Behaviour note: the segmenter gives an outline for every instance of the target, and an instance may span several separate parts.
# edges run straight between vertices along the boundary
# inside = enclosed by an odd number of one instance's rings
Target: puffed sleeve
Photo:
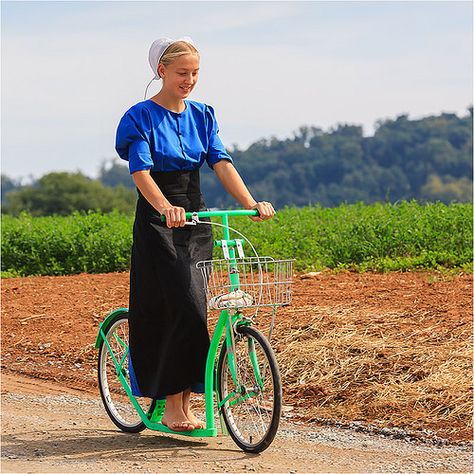
[[[217,122],[215,116],[214,111],[212,107],[206,104],[206,115],[208,139],[209,139],[208,149],[206,157],[206,160],[210,168],[212,168],[219,161],[223,159],[230,161],[232,163],[233,161],[231,157],[227,152],[223,144],[218,135],[219,130]]]
[[[141,170],[147,170],[152,168],[154,163],[151,156],[150,145],[151,120],[145,110],[137,111],[132,108],[123,116],[118,126],[116,136],[116,151],[121,158],[128,161],[130,173]]]

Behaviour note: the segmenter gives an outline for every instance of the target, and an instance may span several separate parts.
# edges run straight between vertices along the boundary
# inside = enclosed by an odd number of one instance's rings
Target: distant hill
[[[469,107],[467,115],[460,117],[450,112],[411,121],[406,114],[393,119],[377,121],[374,136],[364,137],[361,126],[339,124],[328,131],[316,127],[302,126],[291,139],[279,140],[274,137],[257,141],[245,150],[236,149],[231,151],[236,166],[257,200],[270,200],[277,207],[288,205],[301,206],[317,202],[324,206],[336,206],[341,203],[386,201],[393,202],[404,199],[416,199],[420,201],[467,202],[472,201],[473,146],[473,108]],[[237,205],[232,197],[227,194],[208,166],[203,166],[201,174],[203,191],[207,205],[211,207],[226,207]],[[99,174],[99,179],[104,186],[134,188],[126,163],[117,158],[104,163]],[[20,186],[8,177],[2,175],[2,201],[6,190],[15,195]]]
[[[325,206],[335,206],[343,202],[352,203],[356,202],[395,201],[402,199],[453,201],[472,201],[473,111],[471,107],[467,116],[459,117],[454,114],[445,114],[411,121],[404,114],[393,120],[379,121],[373,137],[363,137],[361,126],[339,125],[326,133],[316,127],[302,127],[293,138],[281,141],[274,138],[258,141],[244,151],[234,150],[232,154],[238,169],[257,199],[271,200],[278,208],[288,204],[299,206],[318,202]],[[203,185],[209,205],[225,206],[233,202],[208,171],[203,171]]]

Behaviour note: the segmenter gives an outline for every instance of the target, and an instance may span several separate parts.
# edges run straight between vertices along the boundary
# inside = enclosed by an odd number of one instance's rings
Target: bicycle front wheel
[[[232,361],[232,352],[224,345],[219,355],[217,378],[217,387],[220,399],[220,409],[230,435],[237,445],[245,451],[256,453],[261,452],[269,446],[276,435],[281,415],[282,395],[281,381],[277,364],[273,351],[267,339],[255,328],[248,326],[238,326],[235,334],[234,363]],[[231,369],[231,364],[235,366],[235,371]]]
[[[100,394],[106,410],[113,423],[124,432],[137,433],[146,428],[117,376],[117,363],[119,372],[124,376],[126,381],[130,385],[128,350],[129,342],[128,319],[128,313],[121,313],[114,317],[105,331],[105,337],[110,349],[103,339],[100,344],[98,362],[98,379]],[[155,402],[148,398],[138,398],[141,408],[146,412],[152,412]]]

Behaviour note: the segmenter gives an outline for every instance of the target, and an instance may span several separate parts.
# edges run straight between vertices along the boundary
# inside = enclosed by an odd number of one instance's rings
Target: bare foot
[[[206,425],[203,421],[198,419],[192,412],[190,408],[190,396],[191,392],[189,388],[183,392],[182,401],[182,409],[188,420],[194,425],[195,429],[205,429]]]
[[[189,421],[194,425],[195,429],[205,429],[205,422],[199,419],[192,413],[190,409],[188,409],[186,413],[186,415]]]
[[[195,427],[194,423],[189,420],[186,416],[182,410],[166,410],[166,408],[162,418],[161,423],[171,429],[171,430],[179,432],[184,431],[192,431]]]

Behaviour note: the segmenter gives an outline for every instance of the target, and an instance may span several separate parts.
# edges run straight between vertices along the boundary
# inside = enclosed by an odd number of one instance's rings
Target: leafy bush
[[[472,204],[452,204],[434,203],[422,205],[412,201],[397,204],[343,205],[336,208],[309,206],[302,208],[286,208],[278,212],[274,219],[261,223],[255,223],[246,218],[235,218],[229,223],[249,238],[260,254],[281,258],[296,258],[297,270],[344,269],[363,271],[371,270],[380,271],[469,267],[472,263]],[[95,212],[83,213],[76,212],[68,216],[34,217],[24,212],[18,217],[2,216],[2,264],[3,276],[20,275],[55,275],[87,272],[94,273],[128,270],[132,238],[133,216],[115,211],[108,214]],[[221,238],[221,228],[214,228],[215,238]],[[250,255],[248,244],[245,251]]]
[[[287,208],[277,213],[274,219],[258,225],[242,219],[237,228],[245,234],[251,236],[260,254],[276,256],[283,258],[296,258],[296,265],[299,270],[318,270],[326,268],[364,271],[369,270],[383,271],[422,268],[459,267],[472,262],[472,204],[452,204],[434,203],[422,205],[413,201],[396,204],[342,205],[336,208],[325,208],[318,206],[310,206],[298,209]]]
[[[83,213],[75,212],[68,216],[33,217],[26,213],[21,213],[19,217],[2,216],[2,270],[23,275],[56,275],[73,274],[82,272],[99,273],[104,272],[123,271],[129,269],[129,257],[132,240],[132,216],[115,211],[108,214],[95,212]]]
[[[35,216],[68,215],[75,211],[86,211],[91,210],[109,212],[115,209],[124,212],[129,212],[133,210],[136,199],[136,193],[130,189],[120,186],[112,188],[103,185],[100,181],[91,179],[79,173],[53,172],[45,175],[31,185],[12,190],[5,195],[6,204],[2,207],[3,212],[17,216],[21,211],[27,211]],[[7,178],[2,180],[8,184]]]

